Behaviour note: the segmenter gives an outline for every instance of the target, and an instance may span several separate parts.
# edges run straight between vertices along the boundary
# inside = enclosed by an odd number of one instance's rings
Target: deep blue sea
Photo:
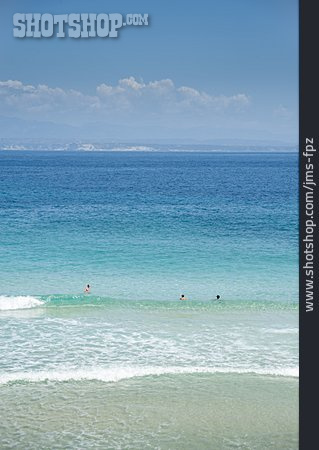
[[[297,448],[298,388],[298,154],[230,153],[58,152],[0,151],[0,408],[0,448],[37,449],[73,448],[134,449],[293,449]],[[92,285],[89,296],[82,293],[86,284]],[[188,298],[184,301],[178,300],[182,293]]]
[[[175,300],[183,293],[193,300],[208,300],[219,294],[224,300],[298,301],[298,273],[297,154],[283,154],[112,153],[2,152],[0,156],[0,220],[2,236],[0,266],[2,295],[80,294],[86,282],[90,284],[94,294],[118,299],[147,300]]]

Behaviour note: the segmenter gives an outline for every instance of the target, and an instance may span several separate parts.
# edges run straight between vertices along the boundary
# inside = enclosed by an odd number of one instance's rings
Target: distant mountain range
[[[63,151],[161,151],[283,151],[297,151],[298,145],[294,143],[288,143],[272,139],[266,140],[237,138],[239,139],[227,138],[196,139],[192,137],[190,132],[180,132],[183,136],[175,136],[176,132],[164,138],[158,136],[166,136],[163,130],[142,129],[135,129],[134,127],[118,125],[95,123],[90,124],[85,127],[78,127],[69,125],[0,116],[0,150],[40,150]]]

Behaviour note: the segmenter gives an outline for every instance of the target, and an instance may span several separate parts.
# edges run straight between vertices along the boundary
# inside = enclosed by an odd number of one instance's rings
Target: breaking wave
[[[12,382],[33,382],[56,381],[62,382],[69,381],[74,381],[93,380],[107,382],[117,382],[126,379],[138,377],[167,375],[190,374],[250,374],[289,377],[299,378],[299,367],[284,368],[254,369],[220,368],[212,367],[160,367],[150,366],[148,367],[121,367],[105,369],[104,368],[88,369],[61,370],[43,371],[36,371],[9,373],[0,375],[0,384],[4,384]]]
[[[0,299],[0,311],[13,310],[24,309],[28,309],[38,307],[44,304],[44,302],[34,297],[30,296],[2,296],[1,294]]]

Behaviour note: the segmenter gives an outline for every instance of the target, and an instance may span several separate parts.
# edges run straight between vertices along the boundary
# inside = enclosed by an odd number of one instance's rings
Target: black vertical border
[[[300,348],[300,379],[299,402],[299,423],[300,427],[299,448],[305,450],[319,448],[319,426],[317,409],[319,405],[319,314],[318,292],[319,282],[318,259],[318,230],[319,226],[318,217],[319,201],[318,186],[319,118],[319,14],[316,14],[319,9],[315,0],[299,0],[299,132],[299,264],[299,302]],[[311,242],[309,235],[312,227],[307,229],[307,220],[311,220],[311,215],[314,224],[313,229],[313,310],[311,310],[311,302],[307,304],[309,297],[309,281],[311,272],[307,272],[305,267],[306,263],[310,266],[306,251],[306,241]],[[313,164],[313,184],[308,185],[313,188],[313,206],[312,215],[307,209],[306,192],[311,190],[305,187],[307,173],[311,177],[310,164]],[[312,145],[315,150],[310,150]],[[312,246],[308,245],[308,250]]]

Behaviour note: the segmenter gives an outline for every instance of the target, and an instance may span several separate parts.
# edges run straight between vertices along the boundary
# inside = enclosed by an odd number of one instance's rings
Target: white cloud
[[[238,114],[250,104],[249,96],[241,93],[229,96],[221,95],[215,96],[188,86],[176,87],[172,79],[165,79],[146,82],[129,77],[119,80],[116,85],[102,84],[98,85],[94,95],[88,95],[73,89],[66,90],[59,87],[50,87],[44,84],[38,85],[28,85],[16,80],[0,81],[0,114],[7,116],[72,124],[82,124],[95,121],[103,122],[112,120],[118,123],[125,120],[136,121],[157,119],[162,122],[174,120],[180,124],[187,118],[195,122],[204,116],[210,120],[218,114]]]
[[[118,99],[120,106],[125,98],[127,107],[129,105],[133,110],[138,109],[148,101],[150,108],[153,112],[160,106],[162,110],[164,104],[166,104],[168,114],[172,106],[175,111],[189,110],[193,107],[201,107],[213,111],[217,111],[229,109],[237,110],[246,107],[251,102],[246,94],[239,94],[231,96],[226,96],[222,95],[216,96],[209,95],[208,93],[199,91],[191,87],[185,86],[176,88],[172,80],[166,79],[145,83],[142,81],[138,81],[133,77],[123,79],[119,80],[118,84],[114,86],[102,84],[97,87],[97,93],[100,97],[102,102],[106,102],[111,99],[116,102]]]

